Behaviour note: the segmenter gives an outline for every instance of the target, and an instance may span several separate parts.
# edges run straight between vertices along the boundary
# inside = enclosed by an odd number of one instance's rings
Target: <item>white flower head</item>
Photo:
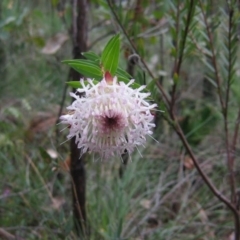
[[[117,77],[111,78],[106,77],[95,85],[92,80],[88,79],[88,83],[82,79],[80,81],[82,88],[77,90],[77,93],[69,93],[75,99],[71,105],[67,108],[71,113],[61,116],[62,123],[69,124],[69,132],[68,139],[75,137],[78,148],[82,148],[82,153],[89,152],[99,153],[102,158],[109,158],[115,155],[120,156],[127,151],[129,154],[133,152],[134,148],[139,145],[143,145],[146,141],[146,136],[152,134],[151,129],[156,126],[152,122],[154,117],[150,110],[156,107],[156,104],[151,104],[145,100],[151,94],[149,93],[140,92],[146,87],[142,86],[137,89],[132,89],[129,85],[133,84],[134,80],[132,80],[127,84],[117,81]]]

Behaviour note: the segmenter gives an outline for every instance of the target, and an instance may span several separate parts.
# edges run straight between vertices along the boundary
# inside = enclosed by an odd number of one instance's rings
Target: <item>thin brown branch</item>
[[[177,34],[176,47],[176,52],[180,51],[179,55],[178,53],[175,59],[173,71],[172,76],[177,75],[178,78],[180,74],[180,69],[183,61],[184,51],[189,30],[194,11],[195,9],[194,4],[194,0],[191,0],[190,3],[190,7],[189,5],[188,11],[185,28],[183,34],[183,35],[180,46],[178,43],[179,33],[180,13],[180,4],[178,0],[177,16],[176,27]],[[178,83],[174,82],[173,87],[171,93],[171,107],[170,105],[171,112],[173,112],[175,103],[177,84]],[[180,49],[177,48],[181,47],[180,48]]]
[[[231,82],[232,68],[233,70],[232,60],[232,56],[231,45],[233,30],[233,17],[234,11],[230,5],[228,4],[229,11],[228,32],[228,44],[227,42],[228,48],[228,63],[229,61],[228,68],[228,72],[227,85],[225,103],[225,111],[223,112],[224,118],[225,141],[225,142],[227,154],[227,158],[229,174],[229,179],[231,190],[231,200],[234,205],[236,205],[236,187],[234,169],[234,159],[232,156],[231,151],[231,147],[229,141],[228,119],[228,113],[229,99]]]
[[[234,158],[235,156],[237,142],[239,135],[240,118],[240,109],[239,107],[237,119],[235,124],[234,133],[233,139],[232,142],[232,152]]]
[[[180,14],[180,1],[178,0],[177,2],[177,6],[176,23],[176,39],[174,39],[176,52],[178,52],[179,42],[179,32]],[[177,85],[178,84],[174,82],[171,93],[171,97],[170,112],[173,112],[174,110],[173,108],[175,104],[175,94]],[[174,65],[172,73],[172,78],[176,72],[178,76],[179,74],[180,73],[176,71],[181,69],[179,68],[181,67],[177,67],[179,61],[178,60],[178,55],[177,53],[174,61]]]
[[[193,14],[195,10],[194,4],[194,0],[191,0],[186,22],[186,26],[185,27],[183,36],[181,45],[179,57],[177,65],[176,72],[178,74],[180,73],[180,69],[183,61],[184,51],[189,30],[191,22],[191,20],[193,16]]]
[[[221,86],[221,80],[219,74],[216,57],[216,53],[215,52],[213,38],[210,28],[209,24],[208,24],[206,15],[204,11],[203,6],[202,0],[199,1],[201,10],[203,15],[204,21],[206,27],[207,33],[209,40],[209,44],[212,55],[211,59],[212,61],[213,66],[216,78],[217,88],[219,96],[220,103],[221,105],[222,113],[226,112],[225,111],[225,105],[223,100],[223,96]]]
[[[198,172],[206,184],[215,196],[229,208],[232,212],[234,216],[235,224],[235,240],[239,240],[240,236],[240,228],[239,230],[240,222],[239,215],[237,210],[235,206],[223,195],[219,192],[210,180],[206,174],[205,176],[205,174],[201,168],[190,146],[187,141],[185,136],[177,120],[174,122],[176,123],[175,128],[175,129],[183,144],[186,150],[193,161],[196,168]],[[174,119],[176,119],[175,116],[174,115]]]
[[[114,17],[121,29],[123,33],[127,39],[131,46],[134,52],[134,53],[138,54],[140,58],[140,60],[146,70],[152,79],[156,79],[153,74],[148,67],[146,63],[143,58],[139,55],[136,47],[135,46],[135,45],[130,38],[125,29],[120,21],[120,20],[114,9],[113,4],[111,0],[107,0],[107,1],[112,13],[113,13]],[[170,101],[168,97],[161,84],[156,80],[155,82],[161,93],[166,104],[167,103],[169,106]]]
[[[235,178],[233,168],[233,161],[232,156],[230,150],[229,138],[228,123],[228,107],[230,87],[230,75],[231,73],[229,72],[229,76],[227,84],[226,96],[225,103],[224,101],[221,86],[221,81],[217,65],[216,54],[215,52],[213,39],[207,19],[203,9],[203,4],[201,0],[199,0],[201,9],[204,19],[205,25],[207,30],[207,34],[209,39],[209,43],[212,55],[211,59],[215,73],[219,99],[220,100],[221,108],[224,120],[225,143],[227,154],[227,162],[230,175],[229,180],[230,180],[231,196],[231,205],[226,202],[225,203],[233,213],[234,214],[235,226],[235,240],[239,240],[240,236],[240,221],[239,214],[236,207],[236,193]],[[232,14],[230,10],[229,19],[229,31],[228,40],[230,45],[232,30],[231,32],[232,25],[231,20],[232,22]],[[230,72],[232,67],[230,63],[229,70]],[[229,59],[231,62],[231,57],[229,54]],[[224,202],[224,201],[219,198],[220,200]]]

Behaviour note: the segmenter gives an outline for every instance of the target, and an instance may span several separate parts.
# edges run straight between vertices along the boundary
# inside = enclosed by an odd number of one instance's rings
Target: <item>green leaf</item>
[[[80,63],[81,64],[83,63],[88,64],[88,63],[96,66],[100,68],[99,63],[98,63],[95,61],[84,59],[73,59],[69,60],[63,60],[62,63],[66,63],[67,64],[72,63],[70,64],[75,63],[73,64],[77,63],[76,64]]]
[[[132,79],[132,76],[128,73],[119,67],[118,67],[116,71],[116,76],[121,76],[127,79]]]
[[[78,89],[76,88],[81,88],[82,87],[80,83],[80,81],[70,81],[65,83],[72,87]]]
[[[82,55],[87,59],[92,61],[99,62],[100,58],[98,55],[91,51],[87,52],[82,53]]]
[[[150,92],[151,94],[152,95],[148,97],[150,101],[151,100],[155,100],[153,101],[158,102],[159,97],[158,99],[159,94],[156,88],[156,79],[152,79],[147,85],[146,87],[146,91]]]
[[[65,83],[69,84],[68,85],[76,89],[81,88],[82,88],[82,86],[80,82],[81,81],[70,81]],[[98,82],[97,80],[92,80],[92,81],[95,85],[99,83]],[[88,84],[88,81],[84,81],[85,85]]]
[[[125,83],[125,84],[129,83],[130,80],[127,78],[123,76],[119,75],[117,75],[118,81],[118,82],[122,82],[121,81]]]
[[[67,64],[80,73],[84,76],[87,77],[91,78],[95,78],[95,79],[99,80],[103,78],[103,74],[100,67],[97,65],[99,64],[93,61],[80,59],[81,60],[65,60],[62,62]]]
[[[154,90],[156,83],[155,81],[157,80],[153,79],[147,84],[146,88],[151,92]]]
[[[114,76],[116,71],[118,67],[119,58],[120,50],[120,39],[119,34],[110,39],[110,40],[105,47],[103,51],[101,59],[101,63],[105,72],[108,71],[109,71],[112,76]]]

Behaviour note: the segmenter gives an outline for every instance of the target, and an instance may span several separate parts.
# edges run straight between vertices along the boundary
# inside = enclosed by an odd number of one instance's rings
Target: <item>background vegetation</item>
[[[44,1],[40,0],[1,0],[0,7],[0,156],[0,233],[13,239],[17,236],[21,239],[78,239],[74,229],[71,201],[71,179],[65,163],[69,162],[69,143],[64,143],[67,130],[60,134],[56,130],[56,125],[69,70],[60,60],[72,59],[72,49],[71,32],[73,7],[71,1],[59,0]],[[88,48],[99,54],[108,40],[117,32],[121,32],[122,44],[120,66],[128,70],[140,84],[148,84],[152,79],[141,62],[135,63],[132,48],[127,39],[129,37],[151,72],[162,85],[170,97],[174,91],[176,116],[191,147],[201,167],[219,190],[229,199],[231,194],[229,180],[230,173],[227,163],[223,112],[219,98],[219,92],[226,98],[229,89],[227,120],[229,135],[234,157],[234,180],[239,183],[239,137],[238,133],[240,97],[238,47],[239,12],[235,1],[147,1],[115,1],[113,7],[119,19],[118,24],[107,1],[91,0],[89,4]],[[158,142],[149,138],[146,146],[133,154],[126,167],[123,176],[119,178],[119,169],[122,163],[118,158],[107,162],[100,162],[90,155],[86,156],[87,185],[86,206],[90,229],[90,235],[84,239],[130,239],[189,240],[234,239],[234,228],[233,217],[229,209],[213,195],[197,172],[192,159],[187,153],[177,135],[171,128],[166,114],[157,113],[154,137]],[[159,90],[155,86],[152,90],[160,109],[165,109]],[[68,96],[63,105],[68,105],[71,100]],[[181,67],[176,71],[181,56]],[[189,23],[188,35],[186,37],[186,27]],[[127,35],[122,32],[119,21]],[[240,187],[236,184],[237,193]],[[171,89],[176,84],[176,90]],[[190,12],[191,6],[195,10]],[[234,11],[230,19],[232,8]]]

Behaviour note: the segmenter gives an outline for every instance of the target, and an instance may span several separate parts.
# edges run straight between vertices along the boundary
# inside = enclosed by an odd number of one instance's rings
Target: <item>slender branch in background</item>
[[[201,176],[204,181],[210,189],[215,196],[229,208],[232,212],[234,216],[235,220],[235,226],[239,226],[240,222],[239,215],[237,210],[233,204],[224,196],[219,192],[207,176],[203,171],[200,166],[186,138],[175,116],[173,116],[175,120],[176,125],[174,127],[176,132],[180,138],[183,144],[189,155],[192,159],[196,168],[197,168],[198,172]],[[240,236],[240,231],[239,227],[237,228],[235,228],[235,232],[236,236],[239,236],[234,240],[238,240]]]
[[[227,154],[227,158],[229,174],[229,179],[231,190],[231,200],[234,205],[236,205],[236,187],[234,169],[234,160],[231,153],[231,147],[229,141],[228,119],[228,108],[229,102],[230,88],[232,80],[232,78],[233,64],[232,53],[233,55],[232,46],[232,40],[234,32],[233,25],[233,19],[234,11],[230,3],[227,2],[228,6],[228,13],[229,17],[228,26],[228,41],[227,45],[228,49],[228,69],[227,86],[226,90],[225,107],[225,111],[223,112],[224,118],[224,120],[225,142]]]
[[[204,22],[206,27],[207,33],[209,40],[210,52],[211,50],[212,55],[211,59],[215,73],[216,78],[217,88],[219,96],[220,104],[221,104],[222,112],[223,114],[225,111],[225,105],[223,100],[223,96],[221,86],[221,80],[219,74],[217,63],[216,56],[214,48],[213,36],[212,35],[209,24],[208,24],[206,15],[204,11],[202,0],[199,1],[200,5],[201,11],[203,15]]]
[[[232,197],[231,196],[232,201],[231,202],[217,190],[208,177],[204,173],[200,167],[186,139],[184,133],[183,133],[179,124],[177,121],[175,121],[176,125],[175,129],[183,143],[185,147],[193,161],[195,166],[205,182],[216,197],[228,207],[232,212],[234,216],[235,228],[235,240],[240,240],[240,220],[238,211],[236,207],[235,178],[234,180],[233,164],[230,158],[230,151],[228,137],[228,120],[227,115],[228,111],[227,106],[229,100],[230,82],[230,77],[232,69],[232,62],[230,54],[230,45],[228,47],[229,53],[229,75],[226,102],[224,103],[221,87],[221,83],[217,65],[216,57],[214,47],[213,40],[209,25],[208,25],[205,13],[204,14],[203,5],[200,0],[200,4],[208,36],[211,50],[212,54],[212,63],[215,71],[217,87],[218,87],[218,93],[221,105],[222,112],[224,119],[224,124],[226,141],[226,145],[227,155],[230,173],[230,181]],[[228,39],[230,44],[232,31],[232,22],[233,12],[230,11],[229,16],[229,34]],[[173,114],[173,120],[175,117]],[[180,65],[179,70],[180,72]]]
[[[179,76],[184,54],[184,51],[188,34],[190,26],[194,11],[195,11],[194,2],[194,0],[191,0],[189,5],[187,17],[186,21],[186,25],[184,31],[183,36],[181,40],[181,44],[180,45],[178,44],[179,38],[178,40],[179,34],[179,28],[180,16],[179,18],[180,12],[180,4],[178,0],[177,17],[176,30],[177,32],[176,49],[177,54],[180,49],[179,55],[178,53],[177,56],[175,59],[173,74],[177,74],[177,76]],[[174,108],[175,102],[175,97],[177,85],[177,83],[174,83],[173,86],[171,95],[171,104],[170,109],[171,107],[171,112],[174,111],[173,106]]]
[[[87,229],[87,220],[85,203],[86,181],[86,176],[84,162],[84,155],[80,157],[80,151],[77,146],[75,142],[75,138],[72,138],[70,143],[71,155],[71,159],[70,170],[72,181],[72,187],[73,209],[73,213],[76,233],[81,237],[86,237]],[[73,24],[72,31],[73,49],[73,53],[74,59],[82,58],[81,52],[87,51],[87,45],[88,21],[87,17],[88,7],[88,0],[73,0],[73,4],[72,8],[73,12]],[[71,80],[77,80],[83,77],[79,73],[72,69],[71,68],[70,75]]]
[[[231,45],[233,30],[233,9],[229,7],[229,15],[228,38],[228,49],[229,53],[228,58],[229,63],[228,68],[228,77],[227,81],[226,98],[224,102],[222,91],[221,88],[221,82],[217,65],[216,56],[214,48],[213,38],[211,33],[209,24],[208,24],[206,15],[204,12],[202,1],[200,0],[200,5],[204,20],[207,31],[207,34],[209,39],[209,43],[212,55],[211,60],[214,68],[217,86],[218,90],[218,94],[221,106],[221,108],[224,120],[225,143],[226,147],[227,155],[227,159],[228,167],[230,175],[231,199],[231,201],[234,205],[235,207],[236,203],[236,193],[235,178],[233,169],[234,163],[231,153],[229,140],[228,121],[228,109],[229,97],[231,81],[232,69],[233,68],[232,61],[232,56]],[[238,224],[235,228],[235,230],[239,228]],[[229,6],[228,3],[227,1],[227,5]]]
[[[162,33],[160,36],[160,59],[161,69],[165,70],[164,69],[165,65],[164,58],[164,36]],[[161,86],[163,84],[164,76],[161,75],[159,79],[160,81]]]
[[[142,13],[142,9],[141,4],[142,0],[137,0],[135,5],[134,10],[133,17],[131,18],[129,18],[129,22],[131,22],[131,25],[128,25],[128,27],[127,31],[130,32],[130,36],[133,31],[132,29],[134,29],[136,25],[134,24],[140,24],[141,27],[142,25],[142,23],[138,21],[141,17]],[[134,52],[130,52],[130,54],[132,55],[128,56],[127,68],[127,72],[134,78],[134,74],[136,66],[136,64],[138,64],[140,59],[138,55],[134,54]]]
[[[172,75],[172,78],[176,72],[179,76],[179,73],[177,73],[177,69],[179,70],[181,69],[177,67],[178,63],[178,59],[179,55],[178,53],[179,41],[179,32],[180,14],[180,1],[178,0],[177,2],[177,6],[176,23],[175,25],[176,29],[176,39],[173,39],[173,45],[175,45],[175,49],[177,53],[174,60],[174,65]],[[171,98],[170,111],[172,112],[174,111],[173,107],[175,103],[175,94],[177,85],[178,84],[174,82],[171,93]]]
[[[232,157],[234,160],[236,153],[236,148],[237,142],[239,135],[240,118],[240,109],[239,107],[237,119],[235,125],[233,138],[232,143],[232,147],[231,154],[232,152]]]
[[[134,52],[135,53],[139,55],[137,50],[134,44],[128,35],[125,29],[121,23],[117,15],[115,10],[114,9],[113,4],[111,0],[107,0],[109,6],[112,13],[113,13],[114,17],[121,29],[123,33],[127,39],[131,46]],[[162,86],[159,82],[160,81],[156,81],[156,84],[160,91],[162,95],[165,102],[169,105],[170,101],[167,95]],[[145,62],[141,56],[139,56],[141,61],[141,62],[152,79],[156,79],[150,70]]]
[[[194,0],[191,0],[190,2],[189,9],[186,22],[186,26],[185,27],[183,36],[182,41],[180,47],[180,52],[178,61],[176,69],[176,73],[178,73],[179,74],[181,66],[183,61],[184,51],[188,34],[189,32],[190,24],[194,14],[195,8],[194,4]]]

